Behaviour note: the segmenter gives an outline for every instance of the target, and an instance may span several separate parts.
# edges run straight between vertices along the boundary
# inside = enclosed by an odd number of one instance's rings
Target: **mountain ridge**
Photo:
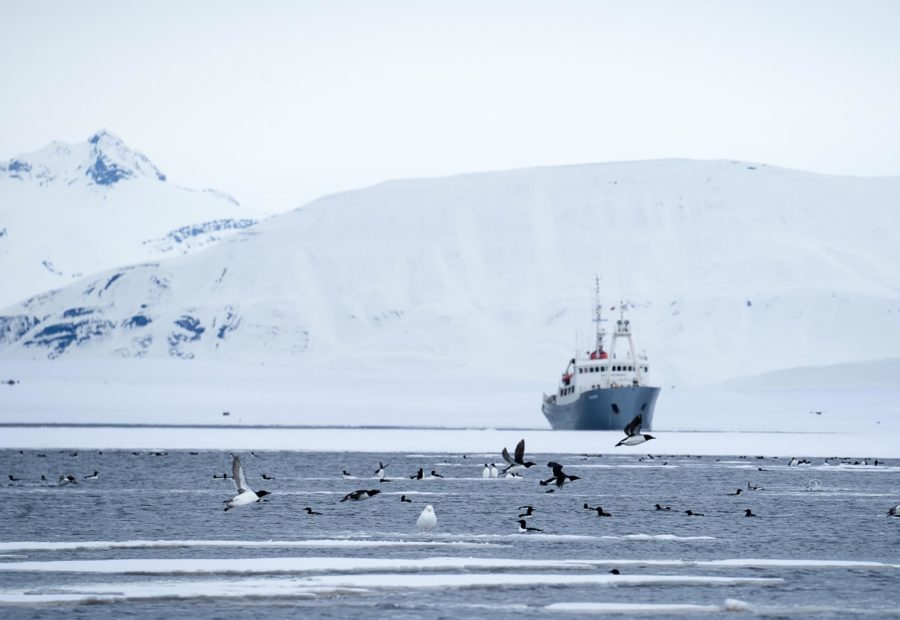
[[[323,197],[299,209],[269,219],[198,254],[103,272],[66,289],[8,308],[0,322],[7,334],[0,357],[90,356],[134,356],[264,360],[283,356],[406,364],[451,362],[500,374],[546,376],[549,385],[571,355],[572,335],[586,347],[591,338],[590,293],[594,273],[600,274],[606,305],[628,302],[639,345],[649,350],[660,383],[700,383],[829,361],[859,361],[893,355],[887,334],[897,333],[900,322],[900,253],[894,241],[900,233],[900,219],[893,208],[900,193],[900,178],[833,177],[735,161],[662,161],[547,167],[441,178],[395,181]],[[849,341],[840,337],[852,327],[860,337]],[[81,307],[91,310],[82,316],[63,316]],[[58,334],[68,334],[61,350]]]

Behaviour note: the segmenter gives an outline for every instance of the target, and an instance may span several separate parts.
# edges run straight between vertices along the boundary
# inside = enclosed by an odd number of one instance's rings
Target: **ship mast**
[[[604,321],[602,317],[602,305],[600,299],[599,277],[595,275],[595,311],[594,316],[596,339],[594,352],[598,355],[603,352],[604,341],[606,334],[606,332],[602,325]]]

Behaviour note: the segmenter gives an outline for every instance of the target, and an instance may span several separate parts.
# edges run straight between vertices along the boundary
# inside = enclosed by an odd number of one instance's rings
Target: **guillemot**
[[[655,438],[654,436],[647,434],[641,434],[642,415],[638,414],[624,429],[626,437],[618,442],[615,447],[618,447],[623,445],[628,446],[638,445]]]
[[[525,440],[523,439],[518,442],[514,452],[514,457],[510,457],[508,450],[504,447],[501,454],[508,465],[503,471],[506,473],[511,473],[515,474],[525,470],[535,465],[534,462],[524,460]]]
[[[892,507],[891,507],[887,513],[887,516],[898,517],[900,517],[900,504],[898,504]]]
[[[519,518],[525,518],[533,516],[533,512],[534,508],[530,505],[525,506],[520,506],[519,509],[521,510],[525,510],[525,512],[518,515]]]
[[[367,490],[363,489],[349,493],[340,500],[340,502],[349,501],[361,501],[372,497],[380,493],[381,491],[376,489],[372,490]]]
[[[314,511],[311,507],[305,507],[304,509],[308,515],[314,516],[317,515],[321,515],[322,513]]]
[[[655,509],[658,511],[670,511],[671,507],[666,505],[662,505],[658,503],[656,504],[655,505]]]
[[[385,480],[385,468],[390,464],[384,464],[379,460],[379,467],[374,473],[377,479],[381,480]]]
[[[752,513],[751,509],[747,508],[746,510],[745,508],[745,517],[756,517],[759,516],[753,513]]]
[[[550,462],[546,465],[552,469],[552,477],[546,480],[541,480],[539,485],[545,486],[551,482],[555,481],[557,488],[562,488],[567,481],[571,482],[580,479],[580,477],[573,475],[568,475],[563,472],[563,466],[555,462]]]
[[[98,479],[99,475],[99,472],[95,470],[92,474],[83,477],[84,480],[94,480]]]
[[[410,499],[408,499],[405,495],[401,495],[400,502],[403,503],[412,503]]]
[[[233,459],[232,468],[232,477],[236,486],[237,494],[230,500],[226,502],[225,512],[236,507],[258,502],[264,497],[270,494],[268,491],[263,490],[257,491],[253,491],[247,482],[239,457],[236,454]]]
[[[526,521],[524,519],[520,519],[518,522],[519,527],[518,531],[521,533],[534,531],[538,532],[542,532],[544,530],[537,528],[528,526]]]

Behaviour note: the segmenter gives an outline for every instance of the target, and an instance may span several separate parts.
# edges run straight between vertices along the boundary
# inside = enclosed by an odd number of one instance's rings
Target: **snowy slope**
[[[227,195],[210,190],[195,191],[173,185],[145,156],[128,148],[118,137],[101,130],[80,144],[53,143],[38,152],[19,156],[0,164],[0,273],[4,274],[0,295],[0,306],[5,306],[42,291],[67,285],[85,275],[115,266],[197,249],[233,231],[250,225],[260,215],[242,207]]]
[[[399,181],[328,197],[259,224],[197,254],[103,272],[1,312],[0,356],[10,358],[135,356],[257,360],[285,357],[334,364],[335,369],[383,365],[412,369],[426,365],[475,369],[499,378],[522,377],[545,380],[548,392],[575,346],[589,346],[592,275],[598,273],[609,306],[628,301],[639,345],[651,354],[654,376],[664,385],[705,383],[777,369],[895,357],[900,334],[900,179],[831,177],[740,162],[670,160],[518,170],[435,179]]]

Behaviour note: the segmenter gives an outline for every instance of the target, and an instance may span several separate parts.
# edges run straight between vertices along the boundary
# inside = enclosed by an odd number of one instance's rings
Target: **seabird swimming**
[[[422,480],[424,477],[424,473],[422,467],[418,468],[417,473],[411,476],[410,475],[410,479],[418,480]]]
[[[83,479],[86,480],[94,480],[98,479],[99,475],[99,472],[95,470],[93,474],[85,476]]]
[[[613,515],[603,510],[602,506],[598,506],[595,508],[598,517],[610,517]]]
[[[762,490],[766,490],[762,487],[757,485],[752,484],[748,481],[747,485],[747,489],[753,491]]]
[[[508,465],[503,471],[508,474],[511,473],[516,474],[529,468],[536,464],[530,461],[524,461],[525,440],[521,439],[518,443],[515,449],[514,456],[512,459],[508,451],[504,446],[501,454]]]
[[[525,506],[520,506],[519,509],[521,510],[525,509],[525,512],[518,515],[519,518],[525,518],[533,516],[533,512],[534,508],[530,505]]]
[[[623,445],[628,446],[638,445],[655,438],[654,436],[647,434],[641,434],[642,414],[638,414],[624,429],[626,437],[618,442],[615,447],[618,447]]]
[[[523,519],[518,520],[519,530],[517,530],[521,533],[533,531],[541,532],[544,530],[537,528],[528,526],[526,521]]]
[[[443,478],[443,476],[435,471],[436,470],[432,470],[430,476],[430,477],[435,478]]]
[[[376,495],[382,491],[376,489],[372,490],[368,490],[362,489],[347,494],[340,502],[348,501],[361,501],[367,499]]]
[[[615,568],[614,568],[609,571],[610,574],[619,575],[620,573],[619,569]]]
[[[347,471],[346,470],[342,470],[342,478],[345,479],[351,479],[355,477]]]
[[[666,505],[662,505],[658,503],[656,504],[655,505],[655,509],[658,511],[670,511],[671,507]]]
[[[230,500],[226,502],[226,506],[224,510],[227,511],[233,508],[257,502],[261,500],[261,498],[270,494],[268,491],[263,490],[257,491],[253,491],[247,482],[239,458],[236,454],[233,459],[232,468],[232,477],[236,486],[237,494]]]
[[[900,504],[898,504],[892,507],[891,507],[887,513],[887,516],[898,517],[900,517]]]
[[[314,516],[317,515],[321,515],[322,513],[314,511],[311,507],[305,507],[304,509],[308,515]]]
[[[757,517],[758,515],[752,513],[751,509],[747,508],[746,510],[745,508],[745,517]]]
[[[705,516],[701,513],[696,513],[690,510],[686,510],[685,513],[688,516]]]
[[[484,464],[484,468],[482,472],[482,477],[483,479],[487,479],[491,477],[491,473],[490,468],[487,464]]]
[[[381,480],[385,480],[385,468],[390,464],[383,464],[379,460],[379,467],[374,473],[377,479]]]
[[[405,495],[401,495],[400,502],[403,503],[412,503],[410,499],[408,499]]]
[[[498,478],[499,474],[499,473],[498,469],[494,463],[493,463],[491,464],[490,465],[490,472],[491,478]]]
[[[15,475],[10,474],[8,477],[11,482],[13,482],[20,481],[21,479],[14,476]]]
[[[417,520],[416,524],[419,529],[430,534],[435,526],[437,522],[436,516],[431,505],[426,505]]]
[[[70,484],[77,484],[77,480],[74,476],[70,474],[61,475],[58,480],[58,486],[64,486]]]
[[[742,489],[738,488],[735,492],[731,493],[730,493],[727,495],[733,496],[737,496],[741,495],[742,491]]]
[[[274,477],[271,476],[265,473],[264,473],[260,476],[265,480],[274,480]]]

